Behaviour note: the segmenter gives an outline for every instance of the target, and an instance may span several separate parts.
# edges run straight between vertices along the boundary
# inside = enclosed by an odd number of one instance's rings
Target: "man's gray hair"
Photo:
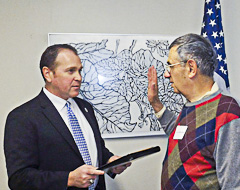
[[[218,64],[217,57],[216,53],[212,45],[208,39],[200,35],[190,33],[180,37],[174,40],[169,47],[170,50],[173,46],[178,46],[177,49],[178,54],[181,60],[181,61],[186,62],[190,59],[191,59],[195,60],[199,69],[201,73],[202,74],[210,77],[213,78],[214,71],[216,70]]]

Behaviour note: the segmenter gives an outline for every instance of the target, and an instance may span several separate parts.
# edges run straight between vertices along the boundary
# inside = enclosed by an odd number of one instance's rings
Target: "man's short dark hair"
[[[65,44],[54,44],[56,45],[49,46],[43,53],[41,57],[40,63],[40,67],[41,73],[45,81],[45,79],[42,70],[45,66],[49,68],[50,70],[54,71],[54,70],[56,66],[55,61],[58,55],[61,50],[66,49],[73,51],[76,55],[78,55],[77,50],[73,47],[71,45]]]

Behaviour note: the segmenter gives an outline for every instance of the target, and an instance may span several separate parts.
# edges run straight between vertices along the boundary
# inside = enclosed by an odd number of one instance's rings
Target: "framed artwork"
[[[168,46],[176,38],[172,36],[150,35],[106,34],[94,34],[72,33],[48,33],[48,41],[49,45],[66,43],[71,45],[76,48],[83,65],[82,75],[83,79],[79,93],[79,97],[91,103],[94,109],[96,117],[98,121],[101,133],[103,138],[113,138],[158,135],[164,134],[160,124],[154,114],[154,112],[148,101],[147,95],[148,81],[147,75],[149,67],[154,65],[157,70],[158,76],[159,95],[160,99],[168,109],[176,113],[180,111],[184,102],[184,98],[180,95],[174,93],[168,79],[164,79],[164,64],[166,63],[168,55]]]

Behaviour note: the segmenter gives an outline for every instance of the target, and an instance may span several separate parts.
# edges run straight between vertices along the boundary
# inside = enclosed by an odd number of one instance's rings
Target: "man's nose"
[[[82,76],[81,73],[77,72],[76,71],[75,80],[80,81],[82,80]]]
[[[170,78],[171,75],[170,74],[167,70],[164,72],[164,77],[166,78]]]

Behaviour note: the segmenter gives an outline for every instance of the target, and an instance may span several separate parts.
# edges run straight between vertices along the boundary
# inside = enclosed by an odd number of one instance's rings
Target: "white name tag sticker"
[[[184,136],[187,130],[188,126],[182,125],[178,125],[180,126],[177,126],[173,139],[178,139],[179,140],[183,139]]]

